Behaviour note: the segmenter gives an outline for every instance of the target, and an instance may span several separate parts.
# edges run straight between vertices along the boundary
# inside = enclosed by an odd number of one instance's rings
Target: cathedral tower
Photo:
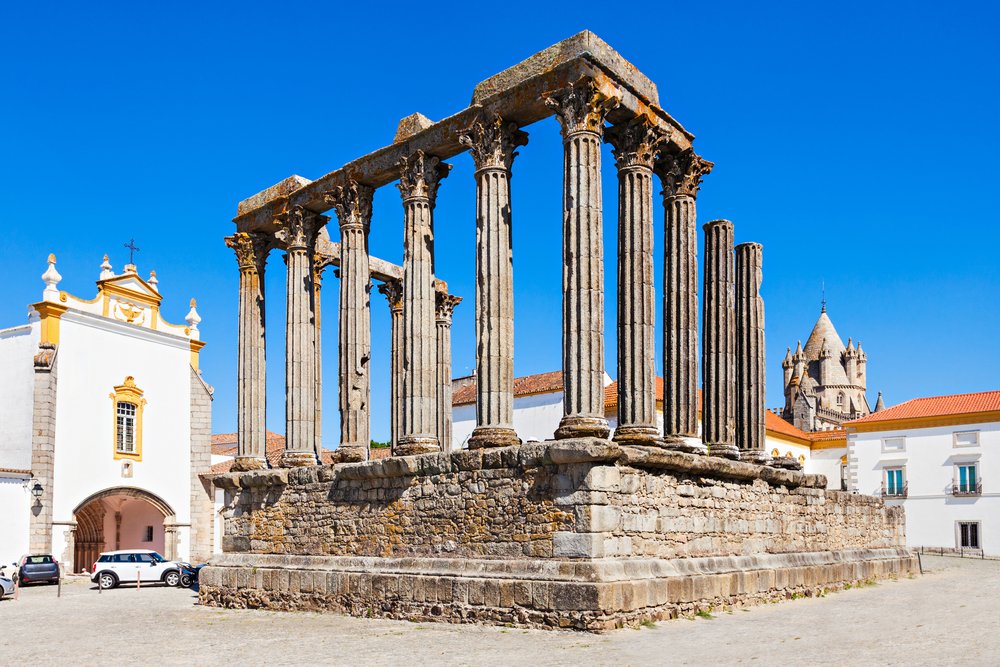
[[[799,342],[794,354],[789,349],[782,364],[784,375],[784,390],[786,402],[783,413],[785,419],[804,431],[826,430],[839,427],[845,421],[865,416],[871,412],[866,397],[866,369],[867,357],[859,343],[856,348],[851,338],[845,346],[826,311],[825,304],[804,348]]]

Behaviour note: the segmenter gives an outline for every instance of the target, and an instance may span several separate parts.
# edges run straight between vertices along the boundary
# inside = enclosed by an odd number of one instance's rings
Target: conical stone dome
[[[804,351],[808,361],[819,361],[824,344],[824,340],[831,351],[833,359],[839,364],[842,354],[846,349],[843,342],[824,308],[808,339]]]

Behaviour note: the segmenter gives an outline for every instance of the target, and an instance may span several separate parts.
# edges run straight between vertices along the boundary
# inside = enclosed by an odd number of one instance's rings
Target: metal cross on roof
[[[131,238],[128,244],[123,244],[125,248],[130,250],[130,256],[129,263],[134,265],[134,254],[141,249],[134,244],[134,238]]]

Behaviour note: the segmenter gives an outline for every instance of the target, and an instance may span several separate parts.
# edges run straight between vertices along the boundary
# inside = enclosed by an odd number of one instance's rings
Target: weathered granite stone
[[[238,470],[248,470],[266,467],[265,452],[266,361],[265,346],[265,313],[264,268],[272,244],[270,238],[263,234],[242,232],[226,238],[226,244],[235,251],[240,272],[238,340],[237,451],[234,468]]]
[[[560,440],[531,452],[531,446],[432,454],[374,462],[228,475],[222,485],[227,491],[224,537],[225,551],[203,571],[201,598],[204,604],[275,609],[311,609],[437,621],[509,623],[530,627],[566,627],[597,631],[719,607],[753,604],[916,570],[915,557],[904,549],[904,513],[875,498],[825,490],[823,477],[650,447],[622,447],[602,439]]]
[[[401,119],[398,125],[394,139],[394,143],[398,143],[406,140],[423,130],[428,128],[434,124],[429,118],[419,113],[414,113]]]
[[[733,254],[733,224],[727,220],[716,220],[705,224],[705,246],[703,338],[703,437],[711,455],[737,459],[741,456],[735,442],[735,409],[736,395],[734,283]]]
[[[741,451],[741,456],[762,464],[767,464],[771,459],[765,448],[766,375],[765,356],[764,303],[760,293],[760,286],[762,278],[762,245],[755,243],[746,243],[736,246],[736,333],[737,393],[736,416],[737,444]]]
[[[655,168],[661,182],[664,211],[663,350],[663,414],[664,446],[690,452],[706,453],[707,449],[698,437],[698,286],[696,200],[702,177],[711,171],[713,164],[700,158],[691,149],[677,153],[662,151]]]
[[[238,204],[237,215],[242,215],[266,204],[275,199],[285,197],[297,190],[311,183],[310,180],[297,175],[292,175],[278,183],[248,198],[243,200]]]
[[[600,163],[604,116],[619,103],[600,92],[592,80],[585,79],[545,99],[546,103],[556,111],[562,130],[564,143],[563,230],[563,347],[564,415],[556,432],[557,439],[586,436],[606,437],[609,430],[604,414],[604,299],[603,238]]]
[[[598,64],[620,84],[626,87],[648,104],[659,105],[658,93],[655,84],[595,34],[585,30],[542,51],[535,54],[522,62],[487,79],[476,86],[472,98],[472,105],[482,104],[492,97],[505,92],[534,77],[554,69],[576,58],[585,57]]]

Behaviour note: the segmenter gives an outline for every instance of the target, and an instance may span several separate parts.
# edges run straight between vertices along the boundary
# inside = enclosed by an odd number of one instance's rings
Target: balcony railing
[[[908,483],[905,483],[901,486],[887,487],[885,483],[883,483],[881,493],[882,497],[893,498],[906,498],[908,493]]]
[[[950,494],[957,497],[973,497],[982,495],[982,480],[978,480],[974,483],[961,483],[953,484],[950,491]]]

